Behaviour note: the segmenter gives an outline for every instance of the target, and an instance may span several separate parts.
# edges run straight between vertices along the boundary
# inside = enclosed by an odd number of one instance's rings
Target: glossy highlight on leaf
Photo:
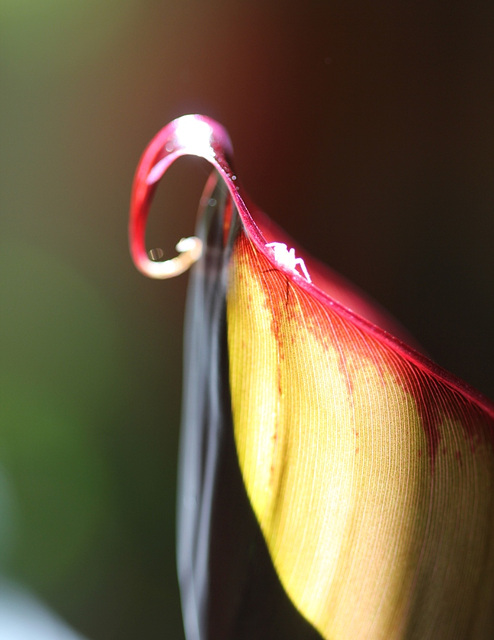
[[[482,396],[408,345],[407,333],[340,278],[302,252],[281,230],[249,203],[230,165],[231,144],[220,124],[201,116],[186,116],[171,123],[156,136],[143,155],[134,182],[130,229],[132,253],[141,271],[148,271],[143,238],[146,218],[156,184],[172,161],[185,154],[204,157],[215,169],[205,190],[198,232],[204,251],[194,268],[189,305],[179,511],[179,569],[186,630],[189,640],[211,638],[311,638],[309,626],[280,631],[259,626],[247,633],[246,615],[255,617],[260,601],[248,611],[239,604],[254,573],[247,551],[256,526],[283,591],[296,609],[324,639],[493,638],[494,632],[494,407]],[[243,490],[255,517],[253,526],[239,507]],[[237,469],[239,488],[235,496],[225,494],[225,483],[234,487]]]

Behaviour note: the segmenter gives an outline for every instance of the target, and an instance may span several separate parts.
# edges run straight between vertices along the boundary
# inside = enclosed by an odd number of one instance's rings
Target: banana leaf
[[[170,277],[194,262],[189,288],[185,350],[185,374],[178,505],[178,567],[187,640],[226,640],[254,638],[397,639],[494,638],[494,407],[487,399],[422,354],[402,328],[341,278],[311,258],[249,202],[231,168],[231,143],[221,125],[203,116],[183,116],[160,131],[143,154],[134,181],[130,222],[131,250],[138,269],[155,277]],[[144,243],[145,222],[156,186],[170,164],[186,153],[202,157],[214,167],[202,200],[196,239],[178,244],[182,256],[159,264],[149,260]]]

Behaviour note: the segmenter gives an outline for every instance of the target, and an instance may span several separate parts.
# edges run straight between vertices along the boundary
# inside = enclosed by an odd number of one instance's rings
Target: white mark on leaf
[[[294,248],[288,249],[287,244],[276,242],[266,244],[266,247],[271,249],[274,254],[274,258],[277,263],[296,274],[301,275],[310,283],[311,279],[303,259],[296,257]]]

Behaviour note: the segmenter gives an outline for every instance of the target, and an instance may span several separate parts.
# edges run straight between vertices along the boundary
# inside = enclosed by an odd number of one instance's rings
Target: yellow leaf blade
[[[271,265],[243,235],[235,248],[227,301],[230,379],[235,437],[244,482],[282,584],[297,607],[327,640],[362,637],[382,638],[427,637],[466,637],[473,617],[489,615],[477,606],[479,584],[486,573],[492,590],[493,566],[486,566],[492,515],[493,462],[489,418],[437,379],[425,377],[422,370],[312,296]],[[421,408],[417,400],[417,393],[430,394]]]

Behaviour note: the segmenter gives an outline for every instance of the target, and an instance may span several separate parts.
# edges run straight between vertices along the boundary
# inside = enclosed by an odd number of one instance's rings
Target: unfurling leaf
[[[186,370],[180,474],[178,557],[185,626],[189,640],[228,640],[269,638],[382,639],[491,639],[494,635],[494,407],[476,392],[412,348],[396,326],[334,274],[304,254],[260,212],[249,206],[228,161],[232,146],[219,124],[200,116],[184,116],[163,129],[145,151],[136,174],[131,209],[131,247],[136,264],[143,272],[164,278],[184,265],[148,261],[143,239],[147,213],[156,184],[173,160],[187,154],[205,158],[215,168],[205,190],[198,231],[178,260],[195,263],[191,282],[187,317]]]

